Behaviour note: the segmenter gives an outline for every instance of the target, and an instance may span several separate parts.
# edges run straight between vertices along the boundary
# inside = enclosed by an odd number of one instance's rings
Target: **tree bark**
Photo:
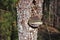
[[[18,32],[19,40],[37,40],[37,36],[38,28],[34,28],[36,29],[30,27],[28,24],[27,24],[31,16],[34,16],[31,14],[35,14],[39,16],[40,16],[40,21],[42,17],[42,8],[43,0],[19,0],[17,7],[16,5],[17,11],[17,18],[18,28]]]

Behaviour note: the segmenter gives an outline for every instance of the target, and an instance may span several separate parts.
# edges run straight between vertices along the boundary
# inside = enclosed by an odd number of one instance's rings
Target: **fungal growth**
[[[41,16],[42,12],[42,6],[43,0],[19,0],[17,6],[16,5],[17,11],[17,17],[18,29],[19,40],[37,40],[37,34],[39,25],[43,23],[41,22],[42,14]]]
[[[35,28],[33,29],[40,27],[38,26],[42,24],[42,22],[40,20],[39,14],[38,16],[36,15],[37,16],[30,17],[29,22],[28,20],[28,25],[33,28]]]
[[[33,0],[33,4],[34,4],[32,7],[31,12],[31,16],[28,21],[28,25],[32,28],[35,28],[33,29],[40,27],[38,26],[42,24],[41,19],[41,15],[38,13],[41,13],[37,10],[39,10],[39,6],[35,4],[37,3],[35,2],[37,1]]]

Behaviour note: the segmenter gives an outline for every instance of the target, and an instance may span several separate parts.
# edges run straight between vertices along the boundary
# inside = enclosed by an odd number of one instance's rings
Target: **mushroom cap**
[[[39,16],[34,16],[30,17],[30,19],[28,20],[28,24],[29,26],[34,28],[38,28],[40,24],[41,25],[42,24],[41,20]]]

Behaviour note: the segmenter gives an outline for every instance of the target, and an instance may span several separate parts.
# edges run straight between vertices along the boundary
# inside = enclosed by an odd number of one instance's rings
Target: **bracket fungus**
[[[28,25],[33,28],[34,28],[34,29],[39,27],[39,26],[43,24],[41,21],[40,17],[38,16],[40,15],[31,17],[30,18],[28,21]]]

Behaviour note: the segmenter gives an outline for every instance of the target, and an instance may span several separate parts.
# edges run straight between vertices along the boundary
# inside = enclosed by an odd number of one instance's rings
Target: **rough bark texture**
[[[36,1],[32,0],[19,0],[17,7],[17,14],[18,12],[17,17],[18,15],[17,19],[18,23],[17,21],[18,25],[18,30],[19,40],[37,40],[37,36],[38,28],[34,29],[35,28],[32,28],[27,24],[30,17],[34,15],[32,14],[40,16],[40,21],[42,17],[42,6],[43,0],[34,0]]]

